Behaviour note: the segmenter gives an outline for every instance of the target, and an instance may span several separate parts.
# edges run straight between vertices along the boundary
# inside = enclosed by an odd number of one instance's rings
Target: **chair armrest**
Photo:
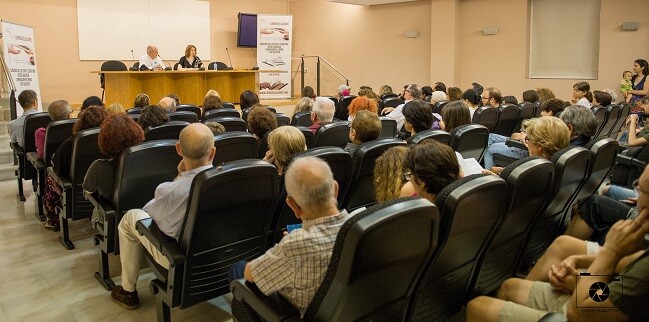
[[[103,215],[104,219],[115,218],[115,210],[111,202],[101,197],[97,192],[93,193],[90,193],[84,190],[83,194],[86,200],[90,201],[97,211]]]
[[[38,170],[41,171],[45,169],[45,165],[43,161],[44,160],[39,159],[36,152],[28,152],[26,156],[28,161]]]
[[[267,321],[302,321],[299,310],[298,310],[282,296],[278,293],[274,293],[269,296],[260,291],[254,283],[247,282],[245,279],[238,279],[231,282],[230,288],[234,298],[239,301],[243,302],[253,310],[263,319]]]
[[[16,155],[18,155],[22,156],[24,153],[24,149],[19,145],[15,142],[10,142],[10,147],[15,151]]]
[[[519,148],[520,149],[527,150],[527,148],[521,141],[512,139],[507,139],[506,143],[505,141],[506,146],[511,147]]]
[[[632,165],[636,167],[640,170],[642,170],[646,167],[647,163],[643,161],[637,159],[633,159],[632,161]]]
[[[138,221],[136,227],[137,230],[140,234],[148,239],[156,249],[162,252],[163,248],[163,245],[169,242],[176,242],[176,240],[168,236],[161,231],[155,222],[151,218],[147,218]]]
[[[615,162],[620,164],[627,165],[633,165],[633,162],[634,158],[626,155],[624,154],[618,154],[616,157]]]
[[[52,167],[48,167],[47,170],[47,174],[52,177],[53,180],[61,187],[65,190],[66,189],[70,189],[72,188],[72,184],[68,178],[61,177],[57,174],[55,172]]]

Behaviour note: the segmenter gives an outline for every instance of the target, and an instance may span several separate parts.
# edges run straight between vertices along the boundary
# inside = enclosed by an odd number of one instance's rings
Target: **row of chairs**
[[[631,105],[627,103],[621,103],[619,104],[611,104],[607,107],[599,106],[594,106],[592,110],[596,117],[598,122],[598,129],[594,137],[599,138],[603,138],[607,137],[615,139],[623,127],[627,117],[629,114]]]

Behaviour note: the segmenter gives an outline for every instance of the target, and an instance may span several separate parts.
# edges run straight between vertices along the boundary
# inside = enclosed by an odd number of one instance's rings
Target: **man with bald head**
[[[164,70],[164,63],[161,58],[158,54],[158,48],[152,44],[147,47],[147,53],[141,56],[139,62],[139,66],[140,70]]]
[[[257,287],[267,295],[277,291],[304,314],[315,293],[322,281],[328,266],[339,229],[350,216],[346,210],[338,211],[337,202],[338,186],[327,163],[316,157],[302,157],[294,160],[289,166],[285,176],[285,182],[287,194],[286,202],[298,219],[302,220],[302,228],[292,231],[277,244],[263,255],[247,264],[244,271],[244,276],[247,281],[256,283]]]
[[[134,209],[127,212],[118,225],[122,271],[122,285],[113,287],[112,296],[114,301],[129,309],[136,309],[139,305],[139,299],[137,295],[136,285],[139,274],[142,251],[144,247],[157,263],[162,266],[168,268],[169,262],[145,237],[140,235],[136,229],[137,221],[147,218],[152,218],[163,233],[178,240],[186,212],[186,207],[192,182],[195,175],[204,170],[211,168],[213,159],[215,155],[214,136],[209,128],[201,123],[192,123],[184,128],[180,134],[179,140],[176,144],[176,151],[183,158],[178,165],[178,175],[173,181],[160,184],[155,191],[154,198],[141,209]]]
[[[168,113],[175,112],[177,107],[174,99],[170,97],[164,97],[159,101],[158,106],[164,110]]]

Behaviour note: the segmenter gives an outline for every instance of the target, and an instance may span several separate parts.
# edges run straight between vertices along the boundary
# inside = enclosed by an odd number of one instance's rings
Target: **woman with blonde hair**
[[[122,105],[118,103],[114,103],[105,108],[107,115],[108,116],[122,114],[126,113],[123,106]]]
[[[406,146],[395,146],[387,150],[380,156],[376,160],[373,174],[374,182],[374,186],[377,202],[384,202],[399,198],[402,188],[407,181],[404,177],[406,170],[404,166],[405,159],[409,150]]]
[[[306,150],[306,141],[303,133],[298,128],[291,126],[281,126],[270,132],[268,139],[268,145],[269,149],[264,156],[263,160],[273,164],[277,169],[280,176],[283,176],[284,171],[296,153]]]
[[[293,114],[294,115],[300,112],[311,111],[313,106],[314,100],[309,97],[302,97],[298,102],[294,109]]]
[[[351,121],[353,120],[357,112],[361,110],[367,110],[376,114],[378,109],[378,104],[375,99],[371,99],[365,96],[358,96],[352,100],[348,108],[348,120]]]

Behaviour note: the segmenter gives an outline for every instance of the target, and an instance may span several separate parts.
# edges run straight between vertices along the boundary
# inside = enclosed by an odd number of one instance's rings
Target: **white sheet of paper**
[[[483,168],[481,166],[477,161],[475,158],[470,158],[466,159],[463,159],[461,167],[463,172],[465,176],[482,173]]]

